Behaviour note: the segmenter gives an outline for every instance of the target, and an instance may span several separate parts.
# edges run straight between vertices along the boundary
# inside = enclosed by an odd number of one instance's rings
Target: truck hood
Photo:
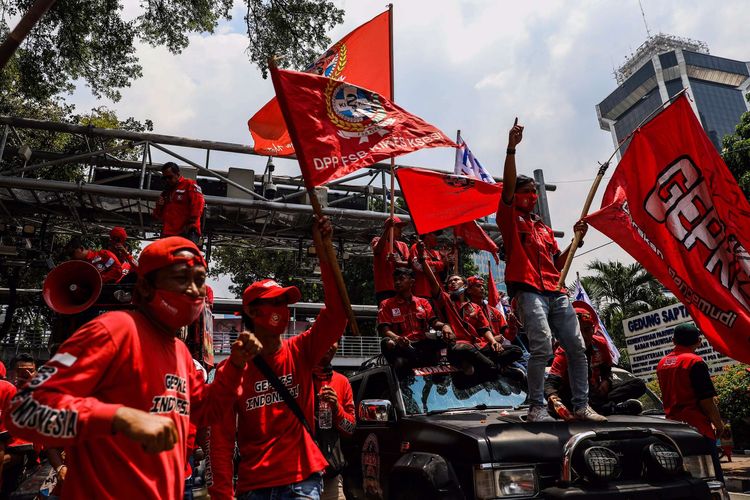
[[[493,461],[508,463],[513,462],[528,462],[531,455],[536,462],[559,461],[562,457],[563,447],[570,438],[577,434],[588,431],[611,434],[615,439],[621,431],[649,428],[661,431],[673,438],[685,455],[702,453],[703,443],[700,435],[694,430],[683,423],[667,420],[662,416],[633,416],[617,415],[608,417],[609,421],[605,423],[579,422],[568,423],[563,421],[529,423],[524,421],[525,412],[489,411],[467,411],[412,418],[422,420],[422,425],[441,427],[448,431],[474,437],[480,444],[485,441]]]

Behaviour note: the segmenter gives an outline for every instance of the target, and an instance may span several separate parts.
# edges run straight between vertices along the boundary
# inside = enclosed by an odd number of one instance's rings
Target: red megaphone
[[[45,302],[52,310],[61,314],[76,314],[89,308],[97,301],[102,289],[102,281],[99,271],[91,264],[84,261],[72,260],[63,263],[54,268],[48,275],[44,282],[42,292]]]

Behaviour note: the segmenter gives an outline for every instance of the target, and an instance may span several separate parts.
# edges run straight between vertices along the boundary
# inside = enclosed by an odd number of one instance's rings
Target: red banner
[[[348,83],[314,75],[271,68],[271,75],[280,105],[290,132],[300,166],[307,187],[314,187],[380,161],[424,148],[445,146],[458,147],[445,134],[420,118],[407,112],[376,93]]]
[[[391,72],[389,23],[391,14],[387,11],[352,31],[329,49],[309,67],[304,70],[306,72],[349,82],[372,90],[390,100],[391,96]],[[264,155],[275,156],[284,156],[294,154],[294,148],[277,100],[273,98],[247,122],[253,139],[255,151]]]
[[[473,178],[418,168],[398,168],[396,173],[400,186],[416,228],[421,235],[448,227],[454,226],[496,213],[502,190],[502,183],[489,184]]]
[[[499,250],[497,245],[479,225],[476,221],[470,221],[453,227],[455,238],[461,238],[466,245],[475,249],[488,251],[494,255],[496,262],[500,261],[497,255]]]
[[[497,307],[500,302],[500,299],[496,284],[493,275],[491,266],[489,266],[488,289],[488,294],[487,299],[490,306]]]
[[[750,256],[747,250],[750,237],[750,205],[698,121],[687,99],[684,95],[635,133],[605,192],[601,210],[587,217],[590,224],[614,240],[673,292],[686,306],[698,326],[716,350],[745,363],[750,362]]]

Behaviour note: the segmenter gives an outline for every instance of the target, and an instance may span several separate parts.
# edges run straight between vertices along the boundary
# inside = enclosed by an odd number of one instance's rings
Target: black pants
[[[619,383],[613,383],[612,387],[606,397],[603,397],[592,394],[589,395],[589,401],[592,408],[602,415],[610,415],[614,413],[616,404],[623,402],[630,399],[637,399],[644,395],[646,391],[645,382],[637,377],[633,379]]]
[[[724,483],[724,477],[719,456],[719,452],[716,444],[716,440],[704,436],[703,438],[707,443],[710,447],[712,460],[715,471],[716,478]]]
[[[495,369],[495,363],[481,352],[473,345],[466,343],[458,342],[448,349],[448,360],[454,365],[460,367],[465,364],[470,364],[478,371],[482,373],[487,373]]]
[[[521,348],[513,345],[503,346],[503,350],[499,352],[494,351],[488,343],[487,345],[480,350],[480,352],[496,364],[497,368],[502,368],[508,366],[514,362],[519,360],[523,357],[523,352]]]
[[[440,350],[447,347],[446,343],[440,339],[424,339],[419,341],[411,342],[410,347],[404,347],[398,344],[393,345],[391,338],[384,338],[381,342],[381,351],[389,364],[394,364],[398,358],[402,358],[411,367],[417,367],[435,365],[439,361],[440,355]]]

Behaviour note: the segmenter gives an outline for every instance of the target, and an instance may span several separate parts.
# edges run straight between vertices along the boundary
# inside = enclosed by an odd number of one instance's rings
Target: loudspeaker
[[[102,281],[99,271],[91,264],[84,261],[72,260],[63,263],[54,268],[48,275],[44,282],[42,292],[44,300],[49,307],[57,313],[70,315],[79,313],[91,307],[98,299],[102,289]]]

